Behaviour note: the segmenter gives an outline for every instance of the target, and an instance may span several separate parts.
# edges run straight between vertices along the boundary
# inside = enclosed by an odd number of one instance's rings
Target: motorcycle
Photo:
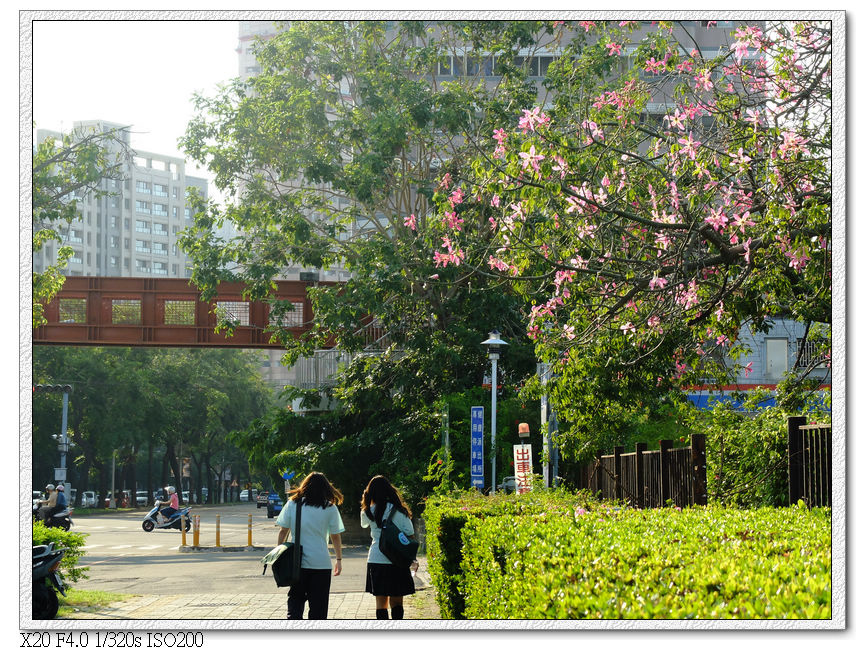
[[[60,563],[66,552],[65,548],[55,548],[53,541],[48,544],[33,546],[33,560],[32,616],[33,620],[45,620],[52,619],[56,616],[59,606],[57,592],[66,595],[66,589],[59,568]]]
[[[153,508],[145,517],[142,523],[142,527],[145,532],[150,532],[158,528],[167,529],[172,528],[181,529],[181,522],[185,517],[185,528],[188,533],[191,527],[191,520],[189,514],[190,507],[183,508],[176,512],[166,521],[161,521],[159,510],[161,504],[156,504]]]
[[[74,509],[68,507],[63,510],[56,513],[44,521],[45,527],[59,527],[68,532],[73,524],[71,519],[71,515],[74,511]],[[39,505],[33,505],[33,518],[35,522],[39,517]]]

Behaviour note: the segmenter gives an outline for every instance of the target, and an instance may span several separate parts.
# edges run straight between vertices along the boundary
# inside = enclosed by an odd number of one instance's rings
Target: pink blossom
[[[669,114],[665,115],[663,119],[669,123],[672,128],[674,126],[683,132],[685,127],[684,120],[685,115],[681,113],[677,107],[674,114],[672,115]]]
[[[646,72],[654,74],[658,74],[664,67],[664,62],[658,61],[652,56],[645,64],[644,68]]]
[[[490,229],[494,231],[495,231],[497,227],[497,223],[494,217],[489,217],[488,220],[490,224]]]
[[[565,325],[563,328],[563,334],[568,340],[572,340],[576,337],[575,330],[574,326],[570,325]]]
[[[446,173],[442,179],[440,183],[440,187],[447,189],[449,188],[452,181],[451,182],[451,177],[449,173]]]
[[[716,339],[716,344],[719,345],[727,345],[729,342],[729,338],[722,334],[723,335],[719,335]]]
[[[417,229],[416,218],[414,214],[412,214],[404,218],[404,225],[414,231],[418,230]]]
[[[525,134],[530,130],[535,132],[535,127],[547,124],[550,122],[550,118],[544,113],[542,113],[539,107],[535,107],[531,111],[523,109],[523,115],[520,119],[519,126]]]
[[[626,335],[632,335],[636,333],[636,328],[633,323],[629,321],[619,327]]]
[[[749,362],[745,367],[744,365],[744,369],[746,376],[749,376],[753,371],[753,362]]]
[[[505,140],[507,139],[507,134],[504,129],[500,128],[495,130],[493,134],[493,138],[497,141],[499,145],[503,145]]]
[[[691,160],[695,160],[696,156],[696,150],[701,144],[701,142],[693,140],[691,131],[689,134],[687,138],[679,138],[678,140],[679,144],[683,145],[682,152],[688,155]]]
[[[732,155],[731,164],[738,166],[740,171],[744,170],[747,166],[747,163],[753,159],[745,154],[742,147],[739,147],[738,152]]]
[[[500,198],[498,194],[494,195],[489,204],[493,207],[499,207],[500,205]]]
[[[610,56],[617,55],[621,55],[621,46],[615,42],[611,42],[606,44],[606,48],[608,49],[608,53]]]
[[[650,280],[649,285],[649,289],[662,289],[668,284],[668,280],[666,278],[655,276]]]
[[[713,88],[713,84],[711,80],[711,74],[709,70],[705,70],[694,76],[695,85],[696,89],[710,90]]]
[[[534,145],[531,145],[529,152],[520,152],[519,156],[523,159],[522,168],[526,169],[530,163],[536,172],[540,172],[538,164],[539,160],[544,160],[545,156],[540,154],[536,154]]]
[[[464,221],[462,218],[458,217],[455,212],[445,212],[444,219],[449,228],[457,231],[461,231],[461,226]]]
[[[588,33],[591,29],[595,27],[596,25],[595,21],[580,21],[578,24],[584,28],[586,33]]]
[[[464,194],[462,188],[457,188],[452,193],[449,198],[452,205],[457,205],[463,202]]]

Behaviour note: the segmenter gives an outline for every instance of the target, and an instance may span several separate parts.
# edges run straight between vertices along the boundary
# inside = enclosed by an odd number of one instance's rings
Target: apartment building
[[[99,188],[108,194],[98,197],[88,192],[76,197],[79,219],[61,229],[62,244],[71,246],[73,253],[66,270],[68,276],[190,277],[189,259],[177,245],[177,234],[193,222],[186,199],[187,190],[193,188],[206,198],[208,191],[207,179],[186,175],[184,159],[150,152],[135,151],[123,170],[123,180],[104,179]],[[57,243],[51,242],[33,256],[33,270],[38,273],[56,261]],[[121,128],[121,124],[97,120],[74,122],[73,132],[105,132]],[[49,137],[60,138],[60,133],[47,130],[37,130],[37,142]],[[124,131],[121,137],[129,144],[129,133]]]

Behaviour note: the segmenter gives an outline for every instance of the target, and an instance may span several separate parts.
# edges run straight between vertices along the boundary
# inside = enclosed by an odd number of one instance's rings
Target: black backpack
[[[382,522],[381,533],[379,540],[379,549],[392,564],[400,568],[408,568],[415,559],[419,543],[408,538],[392,521],[397,507],[392,506],[391,511],[387,518]],[[368,518],[372,519],[369,509],[367,513]]]
[[[270,565],[277,587],[292,587],[300,582],[301,569],[302,547],[299,542],[300,528],[302,509],[302,501],[298,501],[296,507],[296,519],[293,540],[289,542],[284,542],[269,552],[261,561],[264,566],[262,576],[266,573],[267,566]]]

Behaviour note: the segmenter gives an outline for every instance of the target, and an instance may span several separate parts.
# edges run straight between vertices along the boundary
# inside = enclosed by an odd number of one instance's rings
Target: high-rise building
[[[173,277],[190,277],[189,258],[177,246],[177,234],[192,223],[186,196],[188,189],[193,188],[206,198],[208,191],[208,180],[185,174],[185,160],[172,156],[133,150],[132,157],[122,168],[123,180],[103,179],[98,188],[107,194],[98,197],[92,192],[76,196],[79,218],[60,230],[64,245],[68,245],[74,250],[65,272],[69,276]],[[74,122],[73,133],[102,133],[120,130],[123,125],[103,120]],[[57,248],[54,242],[50,242],[33,256],[33,270],[38,273],[56,261]],[[60,139],[61,134],[47,130],[37,130],[37,142],[50,138]],[[129,132],[121,130],[118,137],[129,145]]]

